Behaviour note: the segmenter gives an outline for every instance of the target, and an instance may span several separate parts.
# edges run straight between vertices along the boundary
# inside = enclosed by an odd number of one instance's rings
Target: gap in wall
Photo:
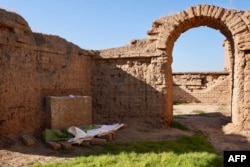
[[[218,31],[214,29],[203,26],[190,29],[182,34],[175,43],[173,50],[173,61],[172,65],[173,75],[173,94],[174,104],[178,104],[189,103],[189,105],[185,106],[186,113],[205,112],[212,110],[216,112],[225,112],[226,114],[231,116],[231,109],[230,105],[231,101],[230,97],[231,91],[231,78],[228,70],[228,66],[226,54],[227,50],[224,46],[225,36]],[[174,105],[174,114],[180,114],[180,106]],[[195,105],[197,106],[190,106]]]

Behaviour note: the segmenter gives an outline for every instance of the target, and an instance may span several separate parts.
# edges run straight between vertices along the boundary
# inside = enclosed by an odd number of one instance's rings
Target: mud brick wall
[[[231,84],[230,80],[231,76],[230,77],[229,73],[223,72],[212,72],[204,73],[206,72],[202,73],[173,73],[173,82],[174,102],[190,102],[201,103],[226,104],[230,104],[231,98]]]
[[[246,116],[249,112],[250,114],[250,99],[248,99],[250,97],[250,51],[244,53],[246,54],[245,57],[245,64],[244,75],[245,73],[244,82],[244,99],[247,99],[247,100],[244,101],[244,114],[246,114]],[[250,123],[249,124],[245,124],[245,129],[250,129]],[[250,116],[249,115],[246,119],[247,122],[250,122]]]
[[[93,102],[93,113],[95,122],[106,122],[111,123],[117,121],[123,121],[131,117],[143,119],[144,118],[163,118],[166,102],[164,88],[165,90],[164,61],[161,57],[155,57],[152,55],[141,54],[139,57],[137,53],[133,55],[131,51],[122,52],[128,48],[124,47],[124,48],[105,50],[101,51],[101,57],[97,57],[94,59],[92,84]],[[158,122],[163,124],[163,120]]]
[[[0,83],[0,130],[2,134],[17,133],[33,133],[40,132],[44,129],[45,121],[45,96],[57,96],[73,94],[91,96],[91,55],[92,52],[81,49],[77,46],[59,37],[55,36],[33,33],[24,19],[18,15],[0,9]]]
[[[47,35],[32,32],[27,22],[19,15],[0,9],[0,118],[0,130],[2,134],[27,131],[34,132],[42,132],[45,122],[45,96],[62,96],[71,94],[87,96],[92,96],[93,102],[93,120],[97,123],[112,123],[132,117],[143,118],[158,118],[157,122],[170,125],[173,117],[173,99],[174,95],[186,93],[195,100],[202,102],[227,102],[227,97],[230,98],[233,124],[246,130],[250,130],[250,92],[249,76],[250,48],[250,11],[230,10],[211,5],[197,5],[173,15],[161,17],[153,22],[151,27],[147,32],[147,38],[140,40],[132,40],[130,44],[122,47],[97,51],[85,50],[57,36]],[[181,34],[188,30],[200,26],[206,26],[220,31],[226,37],[225,48],[227,52],[225,70],[230,73],[229,78],[225,75],[203,75],[198,76],[191,74],[192,82],[187,82],[187,78],[183,78],[188,85],[179,80],[175,80],[175,85],[173,90],[173,78],[171,66],[173,59],[172,53],[175,42]]]
[[[210,5],[197,5],[189,8],[176,14],[160,18],[154,21],[151,28],[148,32],[147,40],[156,41],[156,47],[161,50],[165,50],[168,60],[172,62],[172,53],[175,41],[178,39],[181,34],[192,28],[203,26],[207,26],[213,29],[218,30],[224,35],[227,41],[225,48],[226,50],[230,51],[226,60],[226,70],[232,74],[231,100],[232,120],[234,125],[246,130],[250,130],[250,109],[245,106],[250,101],[250,97],[248,92],[250,84],[246,84],[248,80],[247,71],[248,65],[247,53],[249,53],[250,47],[250,11],[230,10],[221,7]],[[171,88],[168,84],[174,85],[172,82],[167,82],[167,92],[171,92]],[[167,112],[172,112],[172,110],[168,110]],[[170,76],[166,77],[170,79]],[[170,74],[172,78],[172,74]]]

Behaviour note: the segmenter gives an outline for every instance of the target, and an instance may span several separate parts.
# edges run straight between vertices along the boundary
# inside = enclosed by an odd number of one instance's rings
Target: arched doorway
[[[173,74],[173,98],[174,104],[191,103],[201,103],[198,106],[202,104],[204,105],[208,105],[208,107],[213,104],[215,108],[216,104],[220,109],[225,108],[223,111],[225,113],[230,114],[230,110],[232,82],[232,72],[231,68],[232,60],[227,61],[225,60],[232,58],[230,55],[232,55],[230,48],[224,36],[220,32],[205,26],[201,26],[196,28],[192,28],[185,32],[181,34],[179,38],[176,41],[172,52],[173,56],[172,68]],[[179,107],[175,105],[174,108]]]
[[[231,75],[232,79],[231,94],[232,116],[233,125],[240,126],[245,129],[250,128],[250,121],[248,118],[250,114],[250,107],[245,107],[250,101],[250,92],[244,90],[250,90],[250,84],[244,84],[248,81],[250,81],[250,77],[245,77],[248,73],[248,66],[246,56],[250,49],[250,40],[245,39],[250,37],[250,23],[248,14],[243,11],[229,10],[220,7],[209,5],[198,5],[190,8],[175,15],[164,17],[157,20],[153,23],[152,29],[148,31],[148,34],[151,38],[156,40],[156,48],[165,52],[167,60],[166,71],[166,110],[165,117],[168,125],[172,121],[173,115],[173,96],[172,86],[173,82],[171,65],[172,63],[172,55],[174,44],[175,42],[182,33],[192,28],[202,26],[206,26],[220,31],[226,38],[232,50],[232,64]]]
[[[216,30],[205,26],[202,26],[190,29],[181,34],[175,42],[174,47],[172,52],[173,58],[172,66],[173,76],[173,121],[181,122],[184,123],[183,120],[190,126],[200,125],[198,127],[209,125],[219,124],[223,125],[231,121],[231,109],[232,71],[230,67],[231,62],[227,64],[226,60],[232,54],[230,48],[225,40],[225,36]],[[206,122],[206,117],[214,118]]]

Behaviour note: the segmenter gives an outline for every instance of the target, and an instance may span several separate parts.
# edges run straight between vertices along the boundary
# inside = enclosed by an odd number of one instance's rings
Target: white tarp
[[[96,129],[87,130],[87,132],[77,127],[73,126],[69,128],[68,127],[68,132],[74,135],[75,137],[68,140],[68,142],[73,143],[81,144],[83,140],[90,140],[95,136],[100,136],[105,135],[112,132],[116,131],[125,125],[123,124],[116,123],[118,124],[108,125],[101,125],[101,127]]]

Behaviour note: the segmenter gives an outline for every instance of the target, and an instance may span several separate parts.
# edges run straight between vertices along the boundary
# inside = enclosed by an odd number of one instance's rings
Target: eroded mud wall
[[[130,118],[138,118],[142,120],[149,118],[162,125],[165,121],[166,103],[166,93],[165,89],[166,81],[165,75],[166,69],[166,60],[161,56],[162,52],[152,51],[151,43],[147,41],[135,41],[130,45],[113,49],[101,50],[94,60],[93,71],[93,84],[92,82],[93,90],[93,111],[95,116],[94,120],[97,122],[106,122],[110,123],[115,122],[123,122]]]
[[[185,72],[187,73],[173,73],[173,86],[174,102],[183,102],[200,103],[221,104],[225,104],[230,105],[231,99],[231,76],[226,72],[220,72],[194,73],[195,72],[191,73]]]
[[[91,96],[91,57],[94,53],[93,52],[84,50],[73,44],[68,42],[60,37],[35,33],[31,31],[27,23],[23,18],[16,14],[0,10],[0,95],[0,130],[2,134],[15,133],[20,133],[27,132],[31,133],[40,132],[43,130],[45,121],[45,97],[53,95],[68,95],[70,94],[85,95]]]

